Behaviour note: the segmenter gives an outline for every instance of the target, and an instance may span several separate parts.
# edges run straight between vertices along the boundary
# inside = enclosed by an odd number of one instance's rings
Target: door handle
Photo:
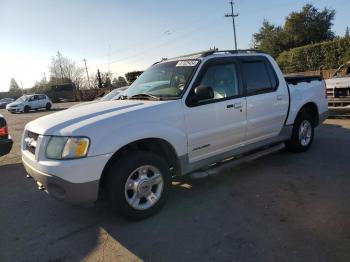
[[[277,100],[282,100],[283,98],[283,96],[281,95],[277,95]]]

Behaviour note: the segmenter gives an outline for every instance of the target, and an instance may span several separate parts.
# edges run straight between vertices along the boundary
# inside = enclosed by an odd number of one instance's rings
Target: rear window
[[[252,95],[266,92],[270,92],[275,90],[276,82],[271,79],[268,67],[264,61],[250,61],[248,62],[243,62],[242,66],[243,74],[245,79],[247,90],[247,95]]]

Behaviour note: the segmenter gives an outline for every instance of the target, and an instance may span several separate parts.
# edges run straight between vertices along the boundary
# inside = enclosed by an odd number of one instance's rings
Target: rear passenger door
[[[263,56],[250,57],[241,58],[241,68],[245,89],[247,105],[247,144],[260,141],[269,138],[273,137],[278,135],[282,129],[287,114],[289,102],[289,96],[287,87],[279,83],[277,76],[269,60]]]
[[[47,95],[39,95],[39,107],[42,108],[46,107],[46,101],[47,103],[46,96]]]

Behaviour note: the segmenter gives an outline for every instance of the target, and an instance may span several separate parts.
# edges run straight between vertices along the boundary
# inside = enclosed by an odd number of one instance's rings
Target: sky
[[[205,50],[215,46],[220,49],[233,49],[233,34],[231,20],[223,16],[230,11],[229,0],[179,0],[173,1],[153,0],[23,0],[0,0],[0,91],[7,91],[12,77],[24,88],[29,88],[37,81],[43,78],[44,74],[49,78],[48,66],[52,57],[59,50],[63,56],[70,58],[80,66],[84,66],[82,59],[86,58],[89,73],[110,70],[114,76],[124,75],[128,71],[143,70],[160,59]],[[319,0],[315,1],[293,0],[235,0],[234,10],[240,15],[236,18],[238,49],[250,48],[253,33],[258,31],[265,18],[274,24],[282,25],[286,16],[292,11],[299,11],[304,4],[310,3],[321,9],[325,7],[336,9],[336,14],[333,29],[337,35],[344,35],[346,26],[350,26],[348,15],[350,11],[350,0]]]

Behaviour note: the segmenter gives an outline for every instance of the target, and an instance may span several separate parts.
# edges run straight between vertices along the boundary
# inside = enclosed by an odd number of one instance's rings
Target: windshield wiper
[[[112,99],[115,100],[124,100],[128,99],[128,96],[124,95],[120,95],[117,99]]]
[[[160,101],[161,99],[161,98],[150,94],[142,93],[141,94],[137,94],[126,98],[129,99],[142,99],[155,100]]]

